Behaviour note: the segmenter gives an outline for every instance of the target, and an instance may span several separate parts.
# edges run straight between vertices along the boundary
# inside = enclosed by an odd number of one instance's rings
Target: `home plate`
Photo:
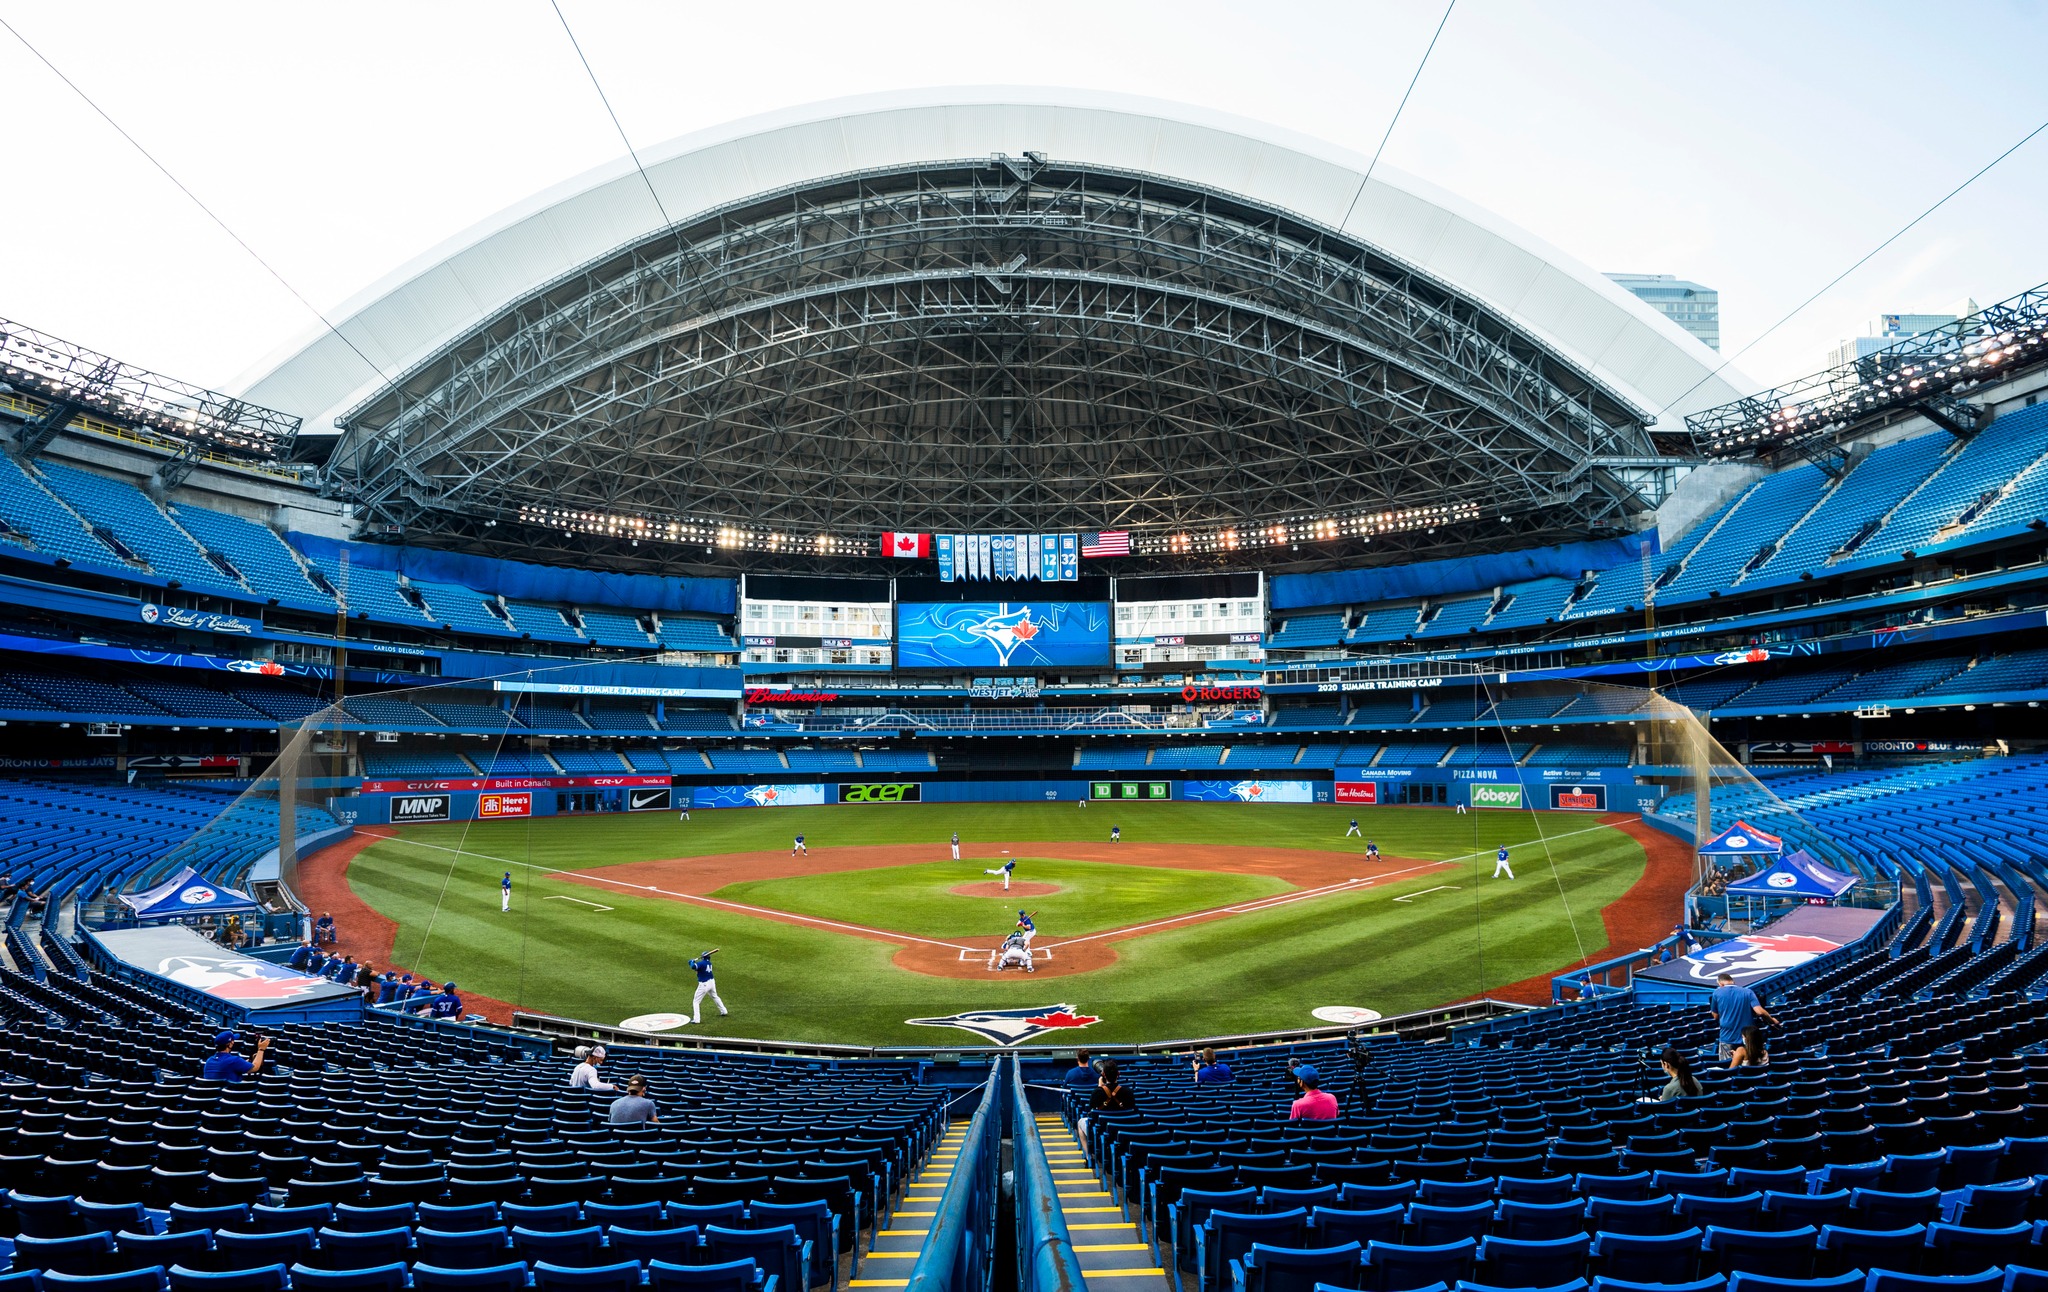
[[[650,1013],[625,1019],[618,1025],[621,1029],[640,1032],[659,1032],[677,1029],[690,1023],[690,1017],[676,1013]]]
[[[992,952],[988,950],[980,950],[962,947],[958,951],[957,960],[961,962],[985,962]],[[1049,962],[1053,959],[1052,949],[1048,947],[1037,947],[1031,951],[1033,959]]]
[[[1379,1020],[1383,1016],[1377,1011],[1361,1007],[1345,1006],[1325,1006],[1314,1008],[1311,1012],[1316,1019],[1336,1024],[1347,1025],[1358,1025]]]

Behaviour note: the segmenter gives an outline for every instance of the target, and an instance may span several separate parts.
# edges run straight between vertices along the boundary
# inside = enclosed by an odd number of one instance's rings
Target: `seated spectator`
[[[237,1084],[245,1077],[261,1072],[270,1040],[268,1036],[259,1036],[256,1043],[253,1060],[245,1059],[232,1051],[238,1036],[233,1031],[225,1030],[218,1033],[215,1038],[216,1052],[203,1064],[202,1079]]]
[[[336,942],[338,934],[336,925],[331,914],[323,912],[316,922],[314,928],[315,941],[324,945],[332,945]]]
[[[1702,1092],[1702,1088],[1693,1073],[1687,1056],[1674,1047],[1666,1047],[1659,1059],[1668,1080],[1657,1097],[1657,1102],[1666,1102],[1677,1098],[1699,1096]]]
[[[24,893],[29,911],[34,914],[40,914],[44,912],[52,889],[48,886],[39,894],[25,888]]]
[[[570,1089],[586,1089],[605,1092],[615,1092],[618,1088],[599,1079],[597,1068],[606,1058],[605,1048],[600,1045],[593,1047],[577,1046],[575,1052],[578,1062],[572,1071],[569,1081]]]
[[[1119,1067],[1115,1061],[1106,1059],[1100,1064],[1096,1088],[1090,1093],[1090,1111],[1131,1111],[1135,1109],[1135,1099],[1132,1090],[1121,1083]],[[1080,1138],[1085,1145],[1091,1117],[1083,1116],[1077,1123]]]
[[[1340,1112],[1337,1099],[1320,1088],[1320,1074],[1313,1065],[1304,1064],[1294,1069],[1293,1074],[1302,1092],[1291,1104],[1290,1121],[1323,1120],[1336,1120]]]
[[[1099,1079],[1088,1050],[1082,1049],[1077,1051],[1075,1058],[1075,1066],[1066,1071],[1063,1077],[1063,1085],[1075,1088],[1093,1088]]]
[[[1217,1059],[1213,1048],[1204,1047],[1192,1065],[1194,1080],[1197,1084],[1222,1084],[1234,1082],[1234,1074],[1229,1065]]]
[[[1736,1047],[1731,1058],[1730,1067],[1755,1066],[1768,1066],[1769,1056],[1763,1028],[1758,1024],[1753,1022],[1743,1029],[1741,1044]]]
[[[653,1101],[647,1097],[647,1085],[643,1076],[636,1074],[628,1077],[625,1094],[610,1105],[609,1120],[612,1125],[631,1125],[659,1123],[658,1109]]]
[[[0,874],[0,899],[12,898],[19,890],[20,886],[9,871]]]

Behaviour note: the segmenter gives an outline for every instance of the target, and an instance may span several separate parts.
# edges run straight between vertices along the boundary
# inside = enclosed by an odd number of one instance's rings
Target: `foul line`
[[[589,871],[577,871],[437,845],[390,834],[376,834],[366,830],[373,838],[414,847],[454,853],[554,874],[573,875],[584,881],[607,884],[635,892],[647,892],[775,920],[801,923],[889,941],[911,942],[986,955],[988,948],[842,922],[610,879]],[[1489,850],[1481,850],[1350,881],[1286,893],[1241,904],[1195,912],[1158,921],[1045,944],[1043,950],[1114,938],[1127,938],[1143,932],[1226,915],[1252,913],[1339,893],[1362,890],[1388,878],[1481,857]],[[1617,830],[1614,824],[1605,823],[1566,833],[1507,845],[1512,848],[1548,843],[1593,832]]]
[[[542,900],[563,900],[587,906],[602,911],[610,911],[616,908],[564,895],[549,895]]]

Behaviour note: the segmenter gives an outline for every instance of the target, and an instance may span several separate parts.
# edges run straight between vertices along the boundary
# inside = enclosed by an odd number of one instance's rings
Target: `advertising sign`
[[[1028,669],[1100,666],[1110,663],[1110,617],[1108,604],[1097,602],[1006,602],[906,603],[897,606],[897,664],[899,668]]]
[[[643,811],[668,810],[671,806],[671,792],[669,788],[658,789],[628,789],[626,805],[628,811]]]
[[[520,818],[532,816],[532,792],[496,792],[480,794],[478,801],[478,818]]]
[[[394,796],[390,803],[390,820],[392,824],[400,824],[449,821],[451,814],[451,795],[444,793]]]
[[[821,783],[784,785],[725,785],[696,787],[690,791],[692,798],[691,806],[701,808],[746,807],[773,807],[807,805],[821,805],[827,802],[826,786]]]
[[[1606,811],[1606,786],[1601,784],[1554,784],[1549,787],[1551,808],[1559,810],[1586,811]]]
[[[1171,786],[1169,782],[1125,782],[1097,781],[1090,784],[1090,798],[1098,800],[1165,800],[1171,798]]]
[[[1473,784],[1470,788],[1470,805],[1475,808],[1520,809],[1523,805],[1523,787],[1518,784],[1511,785],[1499,784]]]
[[[1309,781],[1282,780],[1197,781],[1191,780],[1183,783],[1183,798],[1188,801],[1262,803],[1308,803],[1314,801],[1314,783]]]
[[[1335,801],[1341,803],[1351,803],[1373,805],[1378,803],[1378,787],[1376,782],[1340,782],[1335,783]]]
[[[893,783],[841,784],[837,787],[840,804],[866,803],[915,803],[921,801],[921,783],[909,782]]]

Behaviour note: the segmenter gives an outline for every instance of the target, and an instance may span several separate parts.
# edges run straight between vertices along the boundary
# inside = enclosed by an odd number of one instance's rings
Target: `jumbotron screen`
[[[900,603],[897,608],[896,629],[897,668],[1008,670],[1106,666],[1110,661],[1110,606],[1103,602],[1001,602]]]

